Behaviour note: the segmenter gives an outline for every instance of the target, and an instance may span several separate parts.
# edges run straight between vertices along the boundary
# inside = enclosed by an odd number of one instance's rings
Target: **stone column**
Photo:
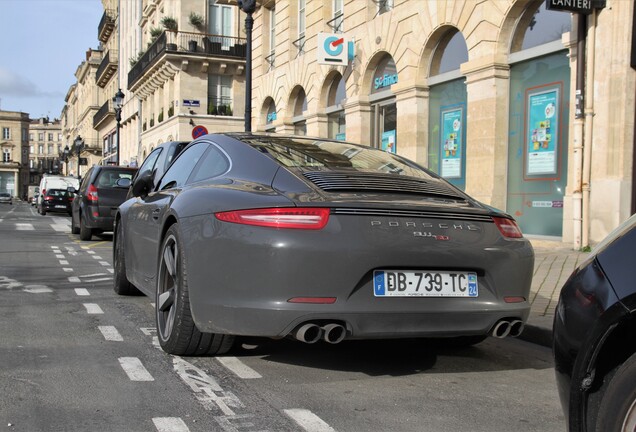
[[[504,61],[493,58],[483,58],[462,64],[461,71],[466,78],[467,94],[466,171],[466,192],[478,200],[502,210],[506,210],[507,192],[509,109],[509,82],[510,72],[509,67]]]
[[[324,138],[328,137],[328,115],[321,113],[315,113],[307,116],[306,115],[307,134],[309,136],[320,137]]]
[[[372,111],[371,106],[367,99],[364,100],[356,98],[352,98],[345,103],[346,141],[348,141],[365,145],[370,145],[371,128],[372,122]]]
[[[396,91],[397,121],[397,153],[426,167],[428,163],[428,121],[429,111],[428,107],[429,89],[426,87],[412,87],[405,89]]]

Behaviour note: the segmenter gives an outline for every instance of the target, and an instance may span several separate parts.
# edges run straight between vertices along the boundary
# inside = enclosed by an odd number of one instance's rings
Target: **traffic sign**
[[[204,135],[207,135],[208,133],[208,129],[201,125],[197,125],[199,126],[194,127],[192,131],[192,137],[195,139]]]

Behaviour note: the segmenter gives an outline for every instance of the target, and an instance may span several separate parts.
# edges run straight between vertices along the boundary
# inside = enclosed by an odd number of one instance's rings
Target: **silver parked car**
[[[12,197],[10,193],[6,192],[0,192],[0,203],[12,204]]]
[[[156,184],[150,172],[139,175],[132,186],[133,197],[119,207],[114,226],[114,290],[120,294],[135,294],[138,289],[155,300],[158,337],[163,350],[178,355],[220,354],[230,350],[235,334],[277,338],[289,336],[310,344],[322,340],[334,344],[346,339],[425,337],[448,338],[459,344],[475,344],[489,336],[519,336],[530,309],[529,296],[534,260],[533,250],[510,215],[481,204],[430,171],[402,157],[365,146],[338,141],[277,135],[233,133],[208,135],[195,140],[184,149]]]

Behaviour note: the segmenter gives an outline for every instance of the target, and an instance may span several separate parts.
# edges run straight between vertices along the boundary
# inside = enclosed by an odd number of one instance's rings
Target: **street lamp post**
[[[65,163],[65,171],[64,173],[67,177],[68,175],[68,162],[70,149],[69,149],[68,145],[66,145],[63,151],[63,160]]]
[[[121,115],[123,104],[123,100],[125,96],[121,89],[118,89],[118,91],[112,99],[113,100],[116,117],[117,127],[116,126],[117,144],[117,150],[116,154],[115,165],[119,165],[120,156],[120,129]]]
[[[84,142],[80,135],[78,135],[74,141],[74,144],[77,152],[78,162],[78,179],[81,179],[80,169],[80,156],[82,151],[84,147]]]
[[[238,0],[238,5],[241,10],[247,14],[245,21],[246,35],[247,42],[246,47],[246,74],[245,107],[245,132],[251,132],[251,120],[252,80],[252,32],[254,20],[252,16],[256,8],[256,0]]]

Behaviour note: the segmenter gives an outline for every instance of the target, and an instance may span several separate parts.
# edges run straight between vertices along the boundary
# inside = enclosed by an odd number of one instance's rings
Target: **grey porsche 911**
[[[160,179],[154,179],[151,170],[139,175],[132,185],[132,197],[119,207],[114,228],[114,290],[122,296],[142,292],[155,300],[157,331],[160,345],[166,352],[179,355],[223,354],[231,348],[235,336],[288,337],[307,343],[379,338],[445,338],[461,345],[472,345],[489,337],[519,336],[530,310],[529,297],[535,254],[512,217],[473,199],[437,175],[407,159],[377,149],[340,141],[270,134],[230,133],[206,135],[187,145]]]

